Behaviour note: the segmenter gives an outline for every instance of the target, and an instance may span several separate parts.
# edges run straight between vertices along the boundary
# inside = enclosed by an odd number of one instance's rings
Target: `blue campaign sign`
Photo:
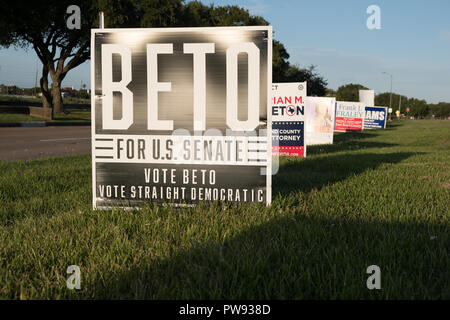
[[[386,123],[387,111],[385,107],[365,107],[364,128],[365,129],[384,129],[386,125]]]
[[[272,121],[272,149],[274,153],[282,155],[289,155],[303,157],[306,155],[306,149],[304,143],[304,121]]]

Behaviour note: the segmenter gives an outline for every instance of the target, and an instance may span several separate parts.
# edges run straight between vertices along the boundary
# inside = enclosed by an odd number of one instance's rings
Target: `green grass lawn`
[[[90,110],[70,109],[66,109],[66,114],[55,115],[53,121],[90,121],[91,115]],[[50,121],[43,119],[38,118],[25,114],[14,114],[0,113],[0,122],[25,122],[46,121]]]
[[[3,94],[1,95],[0,96],[0,103],[10,104],[14,104],[25,105],[29,103],[35,104],[40,103],[42,103],[42,99],[39,97],[28,97],[16,95],[7,95]]]
[[[71,109],[67,109],[65,114],[58,115],[60,114],[58,114],[54,116],[54,121],[90,121],[91,119],[91,114],[90,110]]]
[[[91,211],[91,158],[87,156],[32,161],[0,162],[0,298],[65,298],[236,299],[450,299],[450,121],[421,120],[391,123],[387,130],[337,134],[334,145],[309,147],[307,159],[282,158],[280,171],[273,179],[273,203],[271,207],[252,205],[229,207],[216,205],[185,209],[149,206],[139,211]],[[81,290],[73,291],[66,288],[67,266],[76,264],[81,267]],[[366,267],[376,264],[381,268],[381,290],[368,290],[366,286]]]
[[[34,104],[38,104],[42,105],[42,98],[40,97],[32,97],[16,95],[6,95],[2,94],[4,95],[0,95],[0,103],[7,104],[11,104],[26,105],[30,103]],[[63,99],[63,103],[66,104],[90,104],[92,100],[88,99],[73,97],[66,97],[64,98]]]
[[[10,122],[40,122],[47,121],[44,119],[33,117],[27,114],[20,114],[4,113],[0,113],[0,122],[5,122],[3,123]]]

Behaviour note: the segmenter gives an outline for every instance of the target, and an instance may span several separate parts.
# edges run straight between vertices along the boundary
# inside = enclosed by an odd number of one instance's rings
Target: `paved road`
[[[24,160],[51,157],[67,156],[78,154],[91,154],[91,126],[62,126],[60,127],[26,127],[0,128],[0,160]]]

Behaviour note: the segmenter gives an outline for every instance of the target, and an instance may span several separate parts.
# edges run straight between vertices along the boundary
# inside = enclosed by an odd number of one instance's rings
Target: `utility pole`
[[[104,28],[104,13],[105,12],[101,11],[99,13],[99,28],[102,29]]]
[[[392,75],[390,75],[390,109],[392,105]]]
[[[382,74],[385,74],[390,76],[390,101],[389,108],[392,108],[392,86],[393,78],[392,74],[386,72],[382,72]]]
[[[399,97],[399,109],[401,115],[401,98],[402,98],[400,94]]]

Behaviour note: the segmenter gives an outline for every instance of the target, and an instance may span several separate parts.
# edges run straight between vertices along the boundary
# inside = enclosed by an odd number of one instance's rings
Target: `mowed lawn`
[[[91,114],[90,110],[73,109],[67,108],[64,114],[59,114],[55,115],[53,120],[48,120],[42,119],[35,117],[33,117],[28,114],[17,114],[0,113],[0,122],[28,122],[51,121],[90,121]]]
[[[0,162],[0,298],[47,299],[137,298],[164,299],[450,299],[450,121],[417,120],[391,123],[385,131],[337,134],[334,145],[309,147],[307,159],[281,159],[280,171],[273,179],[273,203],[271,207],[259,205],[244,205],[233,207],[216,204],[189,209],[179,209],[151,206],[139,211],[91,211],[91,161],[89,156],[22,162]],[[375,264],[381,268],[381,290],[368,290],[366,286],[366,268]],[[68,265],[78,265],[81,270],[81,290],[69,290],[66,286]]]

